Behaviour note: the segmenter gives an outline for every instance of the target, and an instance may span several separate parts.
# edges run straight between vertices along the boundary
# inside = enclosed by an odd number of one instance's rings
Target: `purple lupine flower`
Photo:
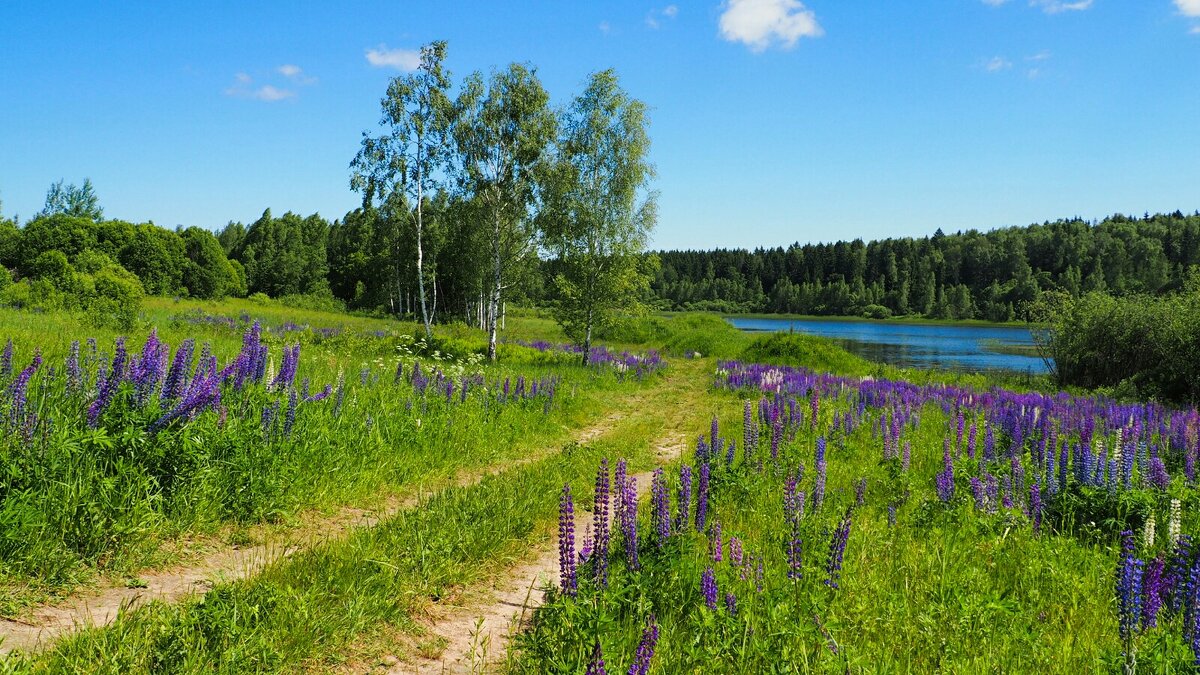
[[[902,462],[902,469],[905,473],[910,469],[911,457],[911,442],[906,439],[903,445]]]
[[[625,504],[624,493],[627,471],[627,463],[625,459],[619,459],[616,464],[612,482],[613,504],[613,522],[622,523],[622,528],[624,519],[623,512]]]
[[[736,568],[741,567],[744,560],[744,552],[743,545],[740,539],[734,535],[729,538],[729,561],[731,565]]]
[[[826,565],[827,578],[824,584],[833,589],[837,589],[843,562],[844,554],[851,528],[852,509],[848,508],[833,535],[831,540],[829,554]]]
[[[177,400],[183,396],[189,375],[195,342],[191,337],[183,341],[177,349],[163,384],[160,397],[163,403]]]
[[[560,499],[559,539],[560,584],[562,594],[573,598],[577,592],[577,566],[574,537],[574,508],[570,485],[565,484]]]
[[[12,375],[13,343],[10,337],[7,341],[2,353],[0,353],[0,374],[6,377]]]
[[[1184,609],[1186,594],[1186,585],[1188,581],[1192,555],[1192,536],[1184,534],[1179,537],[1172,547],[1169,563],[1164,574],[1164,585],[1167,590],[1166,603],[1168,608],[1173,612],[1180,612]]]
[[[661,550],[670,536],[671,529],[669,499],[669,495],[664,476],[664,470],[660,467],[654,470],[652,481],[652,506],[653,528],[656,543]]]
[[[595,487],[593,516],[595,537],[593,554],[595,578],[598,586],[606,589],[608,578],[608,556],[610,539],[609,516],[609,492],[610,488],[607,458],[602,458],[597,473]]]
[[[945,443],[944,447],[943,466],[943,470],[936,475],[935,482],[937,493],[940,500],[944,503],[948,503],[954,498],[955,484],[953,461],[949,451],[949,445]]]
[[[743,417],[743,422],[744,426],[743,433],[743,451],[745,460],[748,465],[752,459],[753,449],[752,443],[753,439],[753,431],[752,427],[754,422],[753,418],[751,402],[748,400],[744,402]]]
[[[344,373],[339,372],[337,383],[335,399],[334,405],[332,410],[332,414],[335,418],[340,417],[340,412],[343,404],[345,392],[345,382]]]
[[[30,365],[24,368],[9,387],[9,395],[11,399],[10,425],[16,425],[22,423],[27,400],[28,383],[43,361],[39,348],[34,354],[34,358]]]
[[[779,411],[773,409],[771,421],[772,432],[771,441],[771,456],[773,461],[778,461],[780,445],[783,439],[784,426],[782,416]]]
[[[824,436],[820,436],[816,441],[815,464],[816,474],[813,491],[813,508],[815,514],[824,501],[826,484],[826,474],[827,470],[826,461],[826,440]]]
[[[96,399],[88,408],[87,423],[90,428],[95,428],[101,416],[112,401],[123,376],[126,358],[125,337],[117,337],[115,353],[111,368],[111,373],[106,376]]]
[[[889,527],[895,527],[897,520],[897,507],[895,503],[889,503],[887,509],[887,520]]]
[[[636,478],[632,476],[626,476],[618,499],[622,504],[619,518],[628,567],[632,570],[639,570],[637,519],[637,497]]]
[[[699,478],[696,493],[696,503],[695,526],[697,531],[703,531],[707,522],[708,497],[710,482],[710,467],[708,463],[704,463],[700,465],[699,474]]]
[[[798,487],[798,477],[790,476],[785,484],[784,505],[784,512],[789,530],[785,548],[789,569],[787,578],[795,580],[802,578],[802,567],[803,547],[800,531],[800,524],[803,512],[804,493]]]
[[[1144,593],[1144,599],[1142,605],[1141,626],[1143,630],[1156,626],[1158,613],[1162,606],[1166,589],[1164,583],[1165,558],[1160,556],[1149,561],[1145,568],[1143,585]]]
[[[635,658],[628,671],[628,675],[647,675],[656,647],[659,637],[659,628],[654,616],[650,615],[635,653]]]
[[[990,473],[986,473],[984,477],[983,486],[987,512],[995,512],[999,499],[999,482],[996,476]]]
[[[810,419],[810,425],[812,429],[816,429],[818,420],[819,406],[819,396],[818,392],[814,390],[811,395],[809,403],[811,416]]]
[[[686,528],[689,522],[692,486],[692,472],[690,466],[685,465],[680,467],[679,511],[676,522],[676,531],[681,532]]]
[[[1040,532],[1042,521],[1042,514],[1043,510],[1042,505],[1041,491],[1038,482],[1035,480],[1030,487],[1029,514],[1032,520],[1033,531],[1035,535]]]
[[[1131,531],[1125,530],[1122,534],[1122,554],[1119,566],[1116,592],[1118,600],[1119,620],[1119,634],[1123,643],[1127,669],[1131,666],[1135,657],[1132,644],[1132,640],[1137,631],[1142,613],[1142,587],[1144,562],[1134,556],[1134,537]]]
[[[727,592],[725,595],[725,603],[727,612],[731,617],[737,615],[737,600],[736,595],[732,592]]]
[[[607,675],[607,671],[605,665],[599,640],[597,639],[594,644],[592,657],[586,670],[586,675]]]
[[[1002,507],[1005,509],[1011,509],[1014,505],[1014,500],[1013,485],[1011,476],[1005,475],[1002,480],[1003,488],[1002,495]]]
[[[284,437],[290,437],[291,432],[295,422],[297,405],[297,393],[294,386],[289,388],[288,393],[288,402],[286,410],[283,431]]]
[[[855,496],[855,502],[857,506],[863,506],[865,502],[865,497],[867,485],[867,478],[862,476],[856,485]]]
[[[979,477],[973,476],[968,479],[975,503],[975,506],[978,511],[985,511],[985,498],[983,482]]]
[[[703,571],[701,579],[701,592],[708,610],[717,610],[717,600],[718,592],[714,569],[710,566]]]
[[[1150,460],[1149,483],[1160,490],[1166,490],[1169,485],[1170,477],[1163,461],[1160,457],[1155,456]]]
[[[78,340],[72,342],[65,369],[67,386],[68,391],[74,393],[79,391],[82,387],[83,378],[80,363],[80,344]]]
[[[976,454],[977,434],[977,425],[973,422],[970,427],[968,432],[967,451],[967,455],[969,459],[975,459]]]

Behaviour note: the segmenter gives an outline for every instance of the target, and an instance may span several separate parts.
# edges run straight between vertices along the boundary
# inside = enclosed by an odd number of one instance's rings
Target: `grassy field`
[[[217,583],[208,593],[176,603],[149,603],[37,653],[13,654],[2,665],[12,672],[366,672],[387,657],[411,664],[438,657],[447,644],[426,622],[431,609],[458,599],[558,545],[564,486],[570,486],[575,512],[613,509],[610,534],[580,529],[562,563],[571,585],[556,584],[511,648],[478,665],[517,673],[584,672],[600,654],[612,673],[643,660],[652,672],[1117,672],[1135,656],[1141,672],[1177,672],[1192,667],[1200,568],[1186,535],[1195,530],[1198,413],[1059,394],[1044,380],[999,382],[995,377],[894,369],[857,358],[823,339],[798,335],[747,336],[713,315],[650,316],[610,330],[599,364],[584,368],[546,315],[526,309],[508,314],[500,364],[481,363],[482,333],[463,326],[439,327],[432,341],[415,324],[237,301],[210,303],[151,299],[139,330],[127,335],[122,366],[116,334],[86,330],[70,317],[0,311],[0,330],[13,338],[12,361],[0,360],[6,423],[0,508],[0,613],[21,622],[34,618],[37,608],[191,561],[198,551],[244,544],[270,532],[303,529],[310,515],[399,504],[379,520],[320,540],[244,579]],[[662,469],[650,499],[595,500],[595,493],[639,494],[617,476]],[[1124,530],[1138,532],[1122,554]]]

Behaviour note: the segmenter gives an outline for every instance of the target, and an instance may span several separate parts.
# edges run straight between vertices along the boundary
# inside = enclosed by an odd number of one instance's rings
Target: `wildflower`
[[[741,567],[744,559],[744,552],[741,540],[735,536],[731,536],[728,543],[729,549],[729,562],[734,567]]]
[[[108,374],[99,390],[97,398],[88,408],[87,422],[89,427],[93,428],[97,426],[100,417],[104,412],[114,397],[123,375],[126,357],[125,340],[122,336],[116,339],[116,348],[110,374]]]
[[[653,615],[651,615],[643,632],[635,654],[635,658],[628,671],[628,675],[647,675],[659,637],[659,628]]]
[[[1144,547],[1147,549],[1153,548],[1155,541],[1155,532],[1156,522],[1155,517],[1152,513],[1145,522],[1143,530],[1143,539]]]
[[[631,570],[639,569],[637,523],[637,501],[636,478],[632,476],[627,476],[618,498],[622,505],[619,518],[625,549],[627,564]]]
[[[699,479],[696,494],[696,503],[695,526],[697,531],[703,531],[707,520],[708,501],[708,497],[710,482],[710,467],[708,463],[704,463],[700,465],[699,474]]]
[[[586,675],[607,675],[607,671],[605,665],[599,640],[597,639],[594,644],[592,658],[586,670]]]
[[[856,497],[856,506],[863,506],[865,502],[865,496],[867,485],[867,478],[862,476],[857,484],[855,493]]]
[[[1040,532],[1042,521],[1042,503],[1040,487],[1036,479],[1030,487],[1029,514],[1032,520],[1033,532],[1036,534]]]
[[[825,494],[826,480],[826,439],[822,436],[817,439],[816,444],[815,462],[816,474],[813,491],[813,505],[814,513],[819,509],[823,502]]]
[[[784,512],[789,528],[789,533],[786,543],[786,553],[789,567],[788,578],[794,580],[802,577],[802,540],[800,534],[800,522],[803,515],[803,509],[804,493],[798,489],[798,479],[792,475],[785,484],[784,507]]]
[[[559,536],[559,553],[561,590],[564,595],[575,597],[577,590],[577,578],[574,533],[574,508],[570,485],[566,484],[563,488],[560,501]]]
[[[1127,672],[1132,672],[1132,665],[1135,659],[1133,648],[1132,639],[1138,628],[1142,611],[1141,603],[1144,562],[1134,556],[1133,533],[1125,530],[1122,534],[1123,543],[1116,590],[1119,609],[1119,633],[1124,646]]]
[[[725,595],[725,603],[727,611],[730,616],[736,616],[737,612],[737,600],[736,595],[732,592],[727,592]]]
[[[602,587],[607,587],[608,573],[608,556],[610,536],[609,523],[609,478],[607,458],[602,458],[596,476],[593,513],[595,537],[593,554],[594,560],[594,571],[597,584]]]
[[[664,470],[660,467],[654,471],[652,481],[652,512],[654,528],[655,540],[659,548],[663,547],[670,536],[671,527],[670,518],[669,496],[664,477]]]
[[[1180,539],[1181,519],[1181,501],[1177,498],[1173,498],[1170,503],[1170,513],[1168,525],[1168,544],[1173,545]]]
[[[702,574],[701,581],[701,590],[706,606],[711,610],[716,610],[717,606],[717,596],[718,590],[713,568],[709,565]]]
[[[676,522],[676,531],[682,531],[686,527],[689,521],[689,514],[691,498],[692,482],[691,466],[683,465],[680,470],[679,512]]]
[[[851,528],[852,509],[848,508],[831,540],[829,554],[826,565],[827,578],[825,584],[833,589],[837,589],[843,562],[844,554]]]

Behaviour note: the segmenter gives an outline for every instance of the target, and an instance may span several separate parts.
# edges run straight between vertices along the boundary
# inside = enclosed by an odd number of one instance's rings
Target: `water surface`
[[[834,339],[854,353],[865,358],[902,367],[933,368],[962,371],[990,371],[1001,370],[1038,373],[1046,372],[1046,365],[1039,357],[1001,353],[995,350],[997,346],[1030,346],[1034,344],[1029,328],[1010,326],[975,326],[928,324],[907,324],[877,321],[847,321],[806,319],[726,317],[736,328],[752,332],[775,331],[795,331]]]

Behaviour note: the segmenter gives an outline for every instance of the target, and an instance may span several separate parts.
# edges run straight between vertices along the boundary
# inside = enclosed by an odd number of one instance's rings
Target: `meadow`
[[[113,620],[31,644],[4,644],[8,672],[515,672],[1177,672],[1193,668],[1200,640],[1200,564],[1192,545],[1199,415],[1193,410],[1055,391],[1048,380],[905,371],[865,361],[824,340],[791,334],[750,338],[709,315],[653,317],[609,329],[587,368],[550,321],[531,309],[511,313],[497,365],[482,362],[483,332],[444,325],[428,340],[416,324],[243,301],[206,302],[151,299],[138,329],[123,336],[86,327],[68,316],[0,310],[0,330],[13,337],[0,362],[6,393],[1,556],[5,635],[39,620],[39,611],[187,565],[210,552],[275,539],[294,549],[235,579],[213,579],[206,592],[123,607]],[[558,571],[531,590],[502,642],[471,633],[465,656],[442,620],[449,612],[482,613],[496,582],[541,559]]]

